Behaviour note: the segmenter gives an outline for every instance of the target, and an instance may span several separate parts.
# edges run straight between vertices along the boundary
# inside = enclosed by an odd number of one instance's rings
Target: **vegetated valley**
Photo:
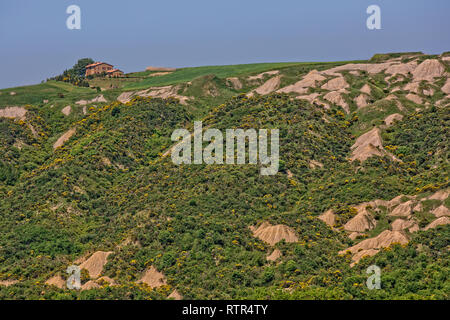
[[[71,80],[70,75],[36,85],[0,90],[0,299],[448,299],[450,291],[450,202],[449,196],[450,86],[450,54],[397,53],[374,55],[370,60],[326,63],[295,63],[186,68],[156,75],[148,71],[128,75],[122,79]],[[280,129],[280,166],[277,175],[261,176],[259,165],[173,164],[170,155],[172,131],[181,127],[192,131],[195,120],[202,120],[204,126],[224,131],[229,128]],[[81,290],[66,289],[67,267],[75,264],[81,267]],[[381,290],[368,290],[366,269],[372,264],[381,268]]]

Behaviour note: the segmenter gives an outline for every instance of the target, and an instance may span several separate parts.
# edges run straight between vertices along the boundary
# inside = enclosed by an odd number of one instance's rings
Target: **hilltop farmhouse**
[[[114,68],[113,65],[103,62],[95,62],[95,63],[87,65],[86,67],[85,76],[87,76],[101,74],[105,73],[107,77],[119,77],[123,76],[123,72],[121,70],[117,69]]]
[[[117,69],[111,69],[106,72],[106,75],[109,77],[121,77],[123,76],[123,72],[121,70]]]

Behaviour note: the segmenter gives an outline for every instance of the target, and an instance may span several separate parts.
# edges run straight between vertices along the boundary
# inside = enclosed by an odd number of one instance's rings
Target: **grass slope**
[[[191,81],[196,78],[207,75],[213,74],[219,78],[235,77],[238,76],[255,74],[272,70],[298,66],[310,66],[341,63],[343,64],[348,62],[332,62],[328,63],[320,62],[287,62],[285,63],[267,63],[247,64],[216,66],[206,66],[177,69],[175,72],[157,77],[150,77],[139,82],[127,84],[124,89],[141,89],[153,86],[158,86],[171,85]]]

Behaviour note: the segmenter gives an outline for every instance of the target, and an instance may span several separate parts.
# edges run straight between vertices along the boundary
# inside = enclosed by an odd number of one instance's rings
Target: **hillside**
[[[267,64],[187,68],[152,76],[152,71],[136,73],[113,89],[84,88],[57,81],[50,81],[38,85],[0,90],[0,144],[3,151],[0,164],[0,299],[398,299],[449,299],[450,187],[448,180],[450,128],[450,54],[403,53],[399,54],[379,54],[367,61]],[[172,146],[171,135],[175,129],[185,128],[192,132],[196,120],[202,120],[204,128],[280,129],[280,165],[277,175],[261,176],[258,164],[192,164],[174,165],[170,156]],[[74,264],[82,267],[82,291],[65,289],[67,267]],[[381,290],[368,290],[366,268],[374,264],[381,268]]]

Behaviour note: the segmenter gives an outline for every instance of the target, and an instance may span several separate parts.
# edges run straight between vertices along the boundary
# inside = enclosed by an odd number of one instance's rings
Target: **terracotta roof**
[[[117,71],[122,72],[121,70],[117,69],[112,69],[105,72],[108,73],[112,73]]]
[[[85,68],[89,68],[94,67],[99,65],[104,64],[111,66],[113,66],[113,65],[103,62],[95,62],[95,63],[87,65]]]

